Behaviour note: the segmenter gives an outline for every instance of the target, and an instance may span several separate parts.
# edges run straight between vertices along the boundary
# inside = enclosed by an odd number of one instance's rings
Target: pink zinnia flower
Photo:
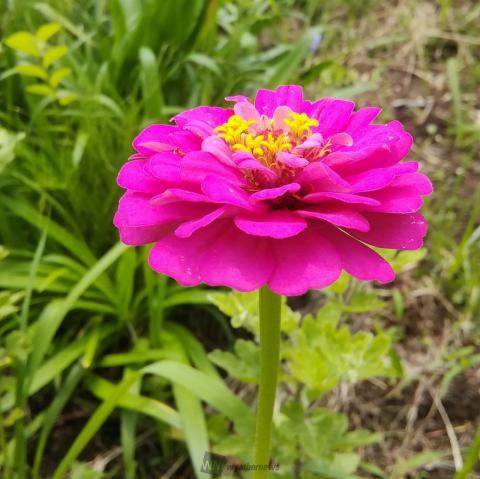
[[[381,109],[369,106],[354,112],[354,102],[325,97],[313,103],[304,99],[301,86],[279,86],[276,91],[262,89],[257,92],[254,103],[244,96],[227,97],[234,105],[233,109],[203,106],[186,111],[174,117],[172,125],[155,124],[144,129],[133,142],[136,152],[119,172],[118,184],[127,190],[121,199],[114,221],[124,243],[135,245],[155,243],[150,254],[150,264],[153,269],[189,286],[205,283],[213,286],[224,285],[242,291],[252,291],[266,285],[280,295],[300,295],[311,289],[327,287],[338,278],[342,269],[360,280],[393,281],[394,273],[389,263],[368,246],[404,250],[420,249],[427,227],[424,217],[417,212],[422,205],[422,195],[429,195],[433,189],[427,177],[417,172],[417,162],[401,162],[410,150],[412,138],[397,120],[382,124],[371,124]]]

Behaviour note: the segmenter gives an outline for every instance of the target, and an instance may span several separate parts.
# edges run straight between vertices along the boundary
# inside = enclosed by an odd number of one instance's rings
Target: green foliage
[[[14,50],[30,57],[29,62],[18,63],[15,67],[15,72],[23,76],[36,78],[42,81],[26,85],[26,91],[30,93],[42,96],[56,98],[60,105],[66,106],[76,99],[76,95],[72,92],[57,90],[60,83],[72,73],[71,69],[67,67],[54,68],[54,65],[68,53],[68,47],[61,45],[50,46],[49,40],[62,29],[62,25],[56,22],[40,25],[35,34],[24,31],[17,32],[12,34],[5,39],[5,44]]]
[[[479,365],[478,338],[480,303],[480,194],[475,188],[479,131],[475,89],[480,77],[476,50],[479,10],[441,2],[436,28],[415,28],[415,12],[396,18],[403,4],[388,11],[396,30],[387,35],[368,29],[371,9],[357,0],[338,0],[328,4],[312,1],[127,0],[52,2],[7,1],[2,13],[0,100],[0,333],[0,477],[7,479],[52,477],[91,479],[112,476],[143,479],[165,473],[188,453],[196,477],[204,450],[209,448],[247,460],[253,432],[254,384],[258,375],[258,322],[256,293],[243,294],[197,288],[185,289],[153,273],[146,264],[147,250],[121,247],[110,221],[120,193],[114,182],[118,167],[131,155],[131,140],[146,123],[165,121],[180,110],[200,104],[224,104],[223,97],[233,93],[252,94],[256,88],[300,81],[313,97],[335,95],[386,106],[383,119],[399,115],[415,129],[416,145],[412,153],[431,169],[437,193],[425,206],[431,229],[425,249],[415,252],[381,251],[400,276],[393,289],[365,287],[345,275],[320,294],[320,311],[303,317],[283,303],[281,389],[275,422],[274,457],[283,466],[277,477],[326,478],[354,478],[360,469],[376,477],[389,477],[378,465],[362,463],[359,448],[381,439],[377,433],[349,429],[347,415],[325,407],[342,387],[362,387],[361,380],[402,377],[402,368],[391,342],[411,333],[412,322],[422,327],[430,321],[446,323],[434,378],[411,377],[406,367],[406,384],[420,379],[438,385],[440,397],[447,399],[459,377]],[[210,338],[202,320],[215,308],[229,317],[233,332],[224,321],[226,336],[236,341],[204,342],[218,350],[208,353],[197,337]],[[392,477],[402,477],[437,461],[442,455],[425,451],[407,458],[390,457]],[[401,89],[405,82],[416,96],[428,92],[426,108],[394,107],[392,82]],[[478,455],[478,435],[465,454],[465,467],[457,475],[462,478],[471,473]],[[412,341],[420,348],[437,351],[436,340],[426,336]],[[435,308],[419,313],[423,300]],[[401,59],[404,51],[413,51],[412,61]],[[358,332],[366,323],[370,332]],[[88,461],[95,455],[95,468]]]
[[[258,348],[253,341],[239,340],[235,341],[233,352],[216,350],[209,354],[210,360],[216,365],[227,371],[229,375],[243,382],[258,382],[260,369],[259,368],[259,352]]]
[[[242,327],[258,335],[259,331],[258,310],[258,292],[246,293],[241,293],[234,291],[216,292],[208,294],[208,299],[226,315],[230,318],[231,323],[233,328],[238,328]],[[281,315],[282,315],[281,328],[282,332],[289,332],[296,328],[300,318],[299,313],[292,311],[287,305],[286,298],[282,298]]]
[[[387,333],[381,333],[374,335],[362,331],[352,334],[346,326],[338,328],[335,323],[321,320],[321,313],[318,319],[310,316],[305,318],[300,329],[293,334],[292,343],[284,352],[286,358],[293,377],[313,391],[324,392],[331,390],[342,381],[353,383],[373,377],[394,377],[399,374],[389,360],[391,340]]]

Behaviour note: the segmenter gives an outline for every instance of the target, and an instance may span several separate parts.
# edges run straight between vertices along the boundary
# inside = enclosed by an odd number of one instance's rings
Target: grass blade
[[[140,378],[140,374],[136,373],[127,375],[119,384],[115,386],[111,394],[96,410],[87,423],[78,435],[52,476],[52,479],[62,479],[65,475],[74,461],[75,461],[84,448],[101,427],[112,412],[120,399],[128,390],[132,384]]]

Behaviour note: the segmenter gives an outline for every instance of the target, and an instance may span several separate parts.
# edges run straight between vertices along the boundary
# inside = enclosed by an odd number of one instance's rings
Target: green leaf
[[[78,435],[55,471],[51,479],[62,479],[69,469],[72,464],[88,443],[101,427],[116,406],[121,397],[125,394],[133,383],[139,379],[140,374],[133,373],[123,378],[119,384],[115,386],[110,396],[99,406]]]
[[[71,75],[71,69],[67,67],[63,67],[57,70],[56,70],[50,75],[49,82],[52,88],[56,89],[62,80],[66,78]]]
[[[75,93],[70,92],[66,91],[61,91],[63,92],[58,92],[57,95],[58,101],[61,106],[67,106],[72,103],[76,101],[78,99],[78,95]]]
[[[46,79],[47,77],[47,72],[41,67],[37,65],[31,64],[23,64],[15,66],[15,71],[20,74],[25,76],[36,77],[42,79]]]
[[[18,143],[25,138],[25,133],[13,133],[1,127],[0,128],[0,174],[6,166],[15,159],[15,149]]]
[[[176,410],[158,400],[134,393],[128,392],[118,400],[118,406],[136,412],[149,416],[167,424],[174,428],[181,429],[181,418]],[[90,392],[100,399],[105,399],[109,397],[115,389],[115,385],[95,375],[89,375],[87,383],[87,387]]]
[[[62,27],[59,23],[55,22],[50,22],[52,23],[47,23],[42,25],[38,28],[36,32],[36,36],[38,39],[46,42],[47,41],[53,36],[60,31]]]
[[[385,302],[378,298],[377,293],[364,291],[359,290],[355,292],[352,296],[349,305],[342,305],[343,311],[350,313],[362,313],[375,311],[379,311],[385,308]]]
[[[429,464],[433,463],[437,461],[446,455],[445,452],[437,451],[427,451],[416,454],[408,459],[403,459],[398,462],[397,463],[392,470],[390,478],[393,479],[399,479],[404,477],[409,473],[417,470]]]
[[[47,444],[48,437],[55,423],[67,402],[71,397],[83,376],[84,370],[78,365],[72,368],[62,386],[57,392],[53,401],[48,408],[45,415],[40,436],[38,440],[35,455],[33,470],[33,475],[35,479],[39,478],[39,472],[44,451]]]
[[[49,86],[45,84],[32,84],[34,85],[29,85],[26,87],[26,91],[30,93],[42,96],[51,97],[55,96],[55,91]]]
[[[161,117],[164,104],[161,88],[161,79],[159,69],[155,55],[151,49],[146,47],[141,47],[139,51],[140,67],[141,65],[140,76],[142,87],[143,103],[147,117],[152,119]]]
[[[68,48],[65,46],[54,46],[47,50],[47,51],[44,56],[42,61],[45,68],[47,68],[54,63],[60,59],[68,53]]]
[[[465,455],[465,459],[464,464],[461,470],[457,471],[453,479],[468,479],[473,471],[476,465],[480,459],[480,430],[478,430],[477,434],[468,448]]]
[[[196,479],[208,479],[212,475],[202,472],[203,456],[209,449],[208,435],[204,413],[200,401],[190,390],[178,385],[173,385],[173,392],[176,404],[181,417],[182,425],[182,429],[185,436],[187,446],[195,473]]]
[[[263,84],[267,87],[272,87],[291,82],[301,67],[302,62],[310,55],[310,47],[315,38],[320,34],[320,29],[317,27],[312,27],[306,32],[300,40],[290,46],[290,50],[282,59],[266,70]]]
[[[242,293],[235,291],[227,292],[213,292],[208,294],[208,299],[225,314],[230,317],[232,326],[236,328],[243,327],[253,332],[258,334],[259,330],[258,301],[258,292]],[[286,298],[282,298],[281,323],[281,328],[283,332],[290,332],[296,328],[300,320],[300,314],[290,309],[286,302]]]
[[[136,266],[136,253],[134,249],[130,248],[123,254],[118,263],[116,274],[116,281],[118,297],[118,305],[119,317],[126,320],[132,298],[134,289],[134,278]]]
[[[164,378],[187,389],[235,422],[240,418],[253,422],[254,419],[251,411],[242,400],[241,400],[226,387],[222,381],[186,365],[171,361],[161,361],[152,364],[142,369],[143,373],[153,374]]]
[[[33,372],[41,362],[57,330],[68,313],[74,306],[76,302],[85,291],[103,274],[105,270],[123,254],[127,248],[125,245],[118,243],[105,254],[82,278],[73,288],[64,300],[57,300],[50,302],[43,311],[35,324],[33,340],[34,349],[32,355],[31,366]]]
[[[37,58],[41,57],[38,45],[35,37],[30,32],[24,31],[20,31],[8,36],[5,40],[5,44],[11,48],[18,51],[28,54]]]
[[[136,437],[136,431],[139,415],[137,412],[126,410],[122,410],[120,414],[120,434],[123,460],[126,479],[136,479],[136,463],[135,459]],[[141,381],[139,381],[131,385],[128,392],[136,394],[140,393]],[[125,374],[130,374],[130,369],[126,368],[125,370]]]
[[[330,322],[307,316],[304,320],[300,329],[293,333],[292,344],[284,348],[284,355],[292,374],[296,379],[315,391],[324,392],[331,390],[341,381],[347,381],[353,383],[375,376],[394,377],[398,375],[398,369],[393,363],[390,355],[391,339],[387,333],[380,333],[375,335],[361,331],[352,335],[346,326],[338,328],[335,322]]]
[[[213,363],[227,371],[230,376],[245,382],[254,383],[258,382],[260,370],[259,367],[259,350],[257,345],[251,341],[244,340],[240,339],[235,342],[234,347],[234,353],[226,351],[214,350],[208,356]]]

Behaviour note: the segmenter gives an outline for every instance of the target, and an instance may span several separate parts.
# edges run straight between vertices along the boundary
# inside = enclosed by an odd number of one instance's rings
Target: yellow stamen
[[[311,132],[310,128],[318,126],[318,121],[309,117],[304,113],[299,114],[293,112],[289,114],[290,118],[286,118],[282,121],[289,127],[293,135],[296,139],[300,139],[304,136],[310,136]]]
[[[258,160],[269,167],[282,166],[277,164],[276,159],[276,155],[281,152],[288,152],[311,135],[311,127],[318,126],[318,121],[309,117],[305,113],[300,114],[291,112],[289,118],[283,120],[288,127],[290,131],[273,131],[273,120],[269,120],[269,128],[263,131],[258,131],[259,125],[256,120],[246,120],[237,115],[232,115],[226,123],[217,127],[214,131],[220,137],[224,139],[233,151],[242,151],[251,154]]]

